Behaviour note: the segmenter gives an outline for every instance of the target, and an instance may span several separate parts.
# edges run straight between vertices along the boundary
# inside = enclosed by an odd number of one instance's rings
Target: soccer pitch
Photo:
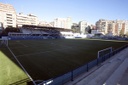
[[[9,47],[12,51],[23,66],[34,80],[46,80],[63,74],[73,70],[86,63],[97,58],[97,53],[98,51],[109,47],[113,47],[113,49],[116,49],[127,44],[127,42],[106,41],[97,40],[93,40],[75,39],[62,39],[58,40],[15,40],[9,41]],[[13,57],[7,50],[7,48],[5,51],[5,47],[2,47],[1,49],[1,53],[2,51],[4,55],[5,53],[7,57],[15,63],[17,64],[15,60],[16,59],[12,59]],[[0,69],[4,69],[4,67],[0,68]]]

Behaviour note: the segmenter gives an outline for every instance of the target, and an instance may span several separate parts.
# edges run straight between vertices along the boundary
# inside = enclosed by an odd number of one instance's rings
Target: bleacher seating
[[[25,28],[21,28],[22,32],[22,33],[27,34],[32,34],[32,31],[29,29]]]
[[[4,30],[2,35],[5,35],[10,37],[10,39],[57,39],[60,38],[58,39],[65,37],[61,32],[67,32],[65,33],[70,32],[71,32],[71,30],[62,28],[50,27],[46,27],[36,26],[28,25],[24,25],[20,28],[16,28],[10,27],[12,28],[7,28]],[[68,35],[69,37],[69,34]]]
[[[18,33],[19,32],[9,32],[8,34],[9,38],[13,40],[20,39],[52,39],[61,38],[59,37],[60,35],[59,31],[58,31],[54,29],[49,29],[45,28],[43,29],[39,28],[27,27],[23,27],[18,30],[22,31]]]
[[[42,34],[40,30],[34,29],[32,29],[32,34]]]

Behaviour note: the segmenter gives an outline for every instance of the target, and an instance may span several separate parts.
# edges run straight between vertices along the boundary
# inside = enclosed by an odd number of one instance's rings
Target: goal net
[[[109,53],[112,52],[112,47],[111,47],[98,51],[97,59],[98,58],[104,56],[104,55]]]
[[[0,46],[4,45],[8,46],[8,37],[2,37]]]

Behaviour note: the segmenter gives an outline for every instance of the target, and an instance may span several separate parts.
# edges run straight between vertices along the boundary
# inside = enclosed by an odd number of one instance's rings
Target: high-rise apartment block
[[[72,21],[70,17],[66,18],[58,18],[54,20],[54,27],[64,28],[69,29],[71,29],[72,23]]]
[[[17,13],[17,19],[16,20],[17,26],[28,25],[38,25],[39,22],[37,16],[31,14],[25,15],[23,13],[19,13],[18,15]]]
[[[85,31],[86,27],[90,26],[88,25],[90,24],[86,21],[81,21],[79,22],[80,32],[81,34],[85,34]]]
[[[119,35],[126,34],[128,31],[128,21],[124,20],[110,20],[100,19],[100,20],[96,22],[96,29],[105,34],[110,33],[112,33],[114,35]]]
[[[9,27],[13,27],[25,25],[38,25],[39,23],[37,16],[31,14],[25,15],[22,13],[16,14],[16,12],[13,6],[9,4],[6,4],[0,3],[0,24],[1,22],[4,28]]]
[[[16,27],[16,14],[15,10],[13,6],[9,4],[6,4],[0,3],[0,21],[3,25],[4,28],[9,27]]]

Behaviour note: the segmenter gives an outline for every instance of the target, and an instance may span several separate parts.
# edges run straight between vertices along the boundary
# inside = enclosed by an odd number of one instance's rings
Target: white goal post
[[[108,47],[108,48],[98,51],[97,59],[98,58],[100,57],[100,53],[103,52],[110,50],[111,53],[112,51],[112,47]]]
[[[1,41],[2,39],[1,44],[2,45],[3,44],[7,46],[8,46],[8,37],[2,36]]]

